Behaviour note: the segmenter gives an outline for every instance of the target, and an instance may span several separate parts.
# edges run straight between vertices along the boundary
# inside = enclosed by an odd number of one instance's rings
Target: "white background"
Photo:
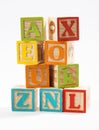
[[[74,129],[75,130],[90,130],[96,129],[94,130],[99,130],[99,122],[98,124],[99,118],[99,79],[98,81],[99,75],[99,32],[99,5],[98,0],[51,0],[47,1],[47,0],[19,0],[13,1],[15,0],[0,0],[0,130],[5,130],[7,129],[12,130],[16,130],[20,129],[24,130],[28,129],[33,130],[37,130],[41,129],[45,130],[57,129],[70,130]],[[61,16],[78,16],[80,19],[80,40],[74,42],[75,46],[75,62],[80,64],[80,85],[84,85],[85,87],[89,86],[91,91],[90,100],[91,104],[89,109],[88,109],[86,114],[54,113],[45,113],[41,112],[31,113],[15,113],[11,112],[11,88],[18,84],[23,85],[25,84],[25,76],[24,65],[18,65],[16,61],[16,41],[21,40],[20,33],[20,17],[24,17],[39,16],[53,16],[57,17]]]

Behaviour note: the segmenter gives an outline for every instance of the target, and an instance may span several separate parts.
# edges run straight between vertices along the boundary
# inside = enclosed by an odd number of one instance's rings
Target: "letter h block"
[[[47,88],[49,89],[44,88],[42,89],[40,89],[40,111],[55,112],[62,112],[62,90],[61,89]]]
[[[11,95],[12,107],[12,111],[35,111],[37,108],[37,89],[22,89],[18,88],[16,89],[12,89],[11,91]]]
[[[43,41],[44,39],[44,22],[43,17],[30,17],[28,18],[21,18],[21,39],[25,41],[35,41],[33,40],[39,41]]]
[[[63,92],[63,112],[78,112],[85,113],[86,111],[86,90],[80,89],[64,89]]]
[[[53,80],[54,84],[54,87],[59,88],[69,88],[78,87],[79,85],[79,65],[77,64],[70,64],[66,65],[58,65],[54,67],[54,75],[53,73],[54,77],[54,82]]]
[[[45,57],[45,64],[56,65],[61,65],[59,64],[64,65],[69,64],[74,62],[74,48],[72,43],[68,43],[67,45],[67,42],[65,42],[59,41],[61,42],[55,41],[45,41],[45,55],[44,53]]]
[[[50,80],[49,73],[49,65],[46,65],[42,64],[40,65],[30,65],[26,66],[26,87],[29,88],[44,88],[45,87],[46,88],[50,86],[50,83],[49,78]]]
[[[43,62],[43,54],[44,56],[43,51],[43,42],[38,41],[40,42],[34,41],[17,41],[17,63],[20,64],[38,64]]]

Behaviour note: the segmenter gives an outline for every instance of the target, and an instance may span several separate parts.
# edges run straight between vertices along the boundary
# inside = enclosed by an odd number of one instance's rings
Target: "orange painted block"
[[[78,88],[80,89],[76,88],[78,89],[64,89],[63,92],[63,112],[77,112],[86,113],[87,101],[87,90],[86,89],[82,89]]]
[[[50,86],[49,79],[49,65],[45,65],[43,64],[41,65],[32,65],[26,66],[26,87],[29,88],[42,88],[49,87]]]
[[[46,64],[55,65],[65,65],[70,63],[74,63],[73,62],[74,57],[73,59],[74,55],[74,53],[73,55],[74,51],[73,44],[71,43],[66,44],[68,43],[64,41],[62,42],[61,40],[60,42],[56,41],[45,41],[45,62]]]

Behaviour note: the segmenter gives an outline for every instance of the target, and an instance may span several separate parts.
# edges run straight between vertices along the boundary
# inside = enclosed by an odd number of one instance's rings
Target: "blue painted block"
[[[36,89],[21,89],[17,88],[19,89],[12,89],[11,92],[12,108],[12,111],[35,111],[36,107],[37,107],[36,104]]]
[[[50,88],[46,89],[48,88],[44,89],[46,88],[42,89],[44,88],[40,89],[40,111],[44,111],[55,112],[62,112],[62,90],[60,89]]]

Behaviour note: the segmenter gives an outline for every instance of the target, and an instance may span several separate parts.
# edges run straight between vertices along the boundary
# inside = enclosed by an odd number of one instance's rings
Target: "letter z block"
[[[31,41],[26,42],[28,41],[17,41],[17,63],[20,64],[38,64],[43,62],[43,42]]]
[[[37,108],[37,90],[35,89],[12,89],[11,92],[12,107],[12,111],[35,111]]]
[[[47,89],[40,89],[40,111],[55,112],[62,112],[62,90],[60,89],[56,89],[51,88]]]
[[[64,89],[63,92],[63,112],[80,112],[85,113],[86,111],[86,90],[81,90],[83,89],[79,90],[81,89]]]
[[[58,41],[70,41],[79,40],[79,18],[77,17],[60,17],[62,18],[57,18],[57,23],[58,27],[57,31],[58,29]]]
[[[26,87],[29,88],[44,88],[45,86],[45,88],[50,86],[50,83],[49,78],[50,80],[49,73],[49,66],[47,65],[32,65],[34,66],[30,65],[28,66],[26,66]]]
[[[21,18],[21,39],[27,41],[35,40],[38,41],[43,41],[44,39],[44,22],[43,17],[31,17],[27,18]]]
[[[77,64],[69,64],[67,65],[59,65],[54,67],[54,87],[59,88],[71,88],[69,87],[73,88],[74,87],[78,87],[79,85],[79,65]]]
[[[72,63],[73,61],[73,56],[74,58],[73,52],[74,52],[73,49],[73,44],[69,43],[67,45],[67,42],[64,42],[60,41],[62,42],[54,41],[45,41],[45,62],[46,64],[55,65],[60,65],[58,64],[66,65],[68,63]],[[72,50],[72,51],[70,50],[71,48]]]

